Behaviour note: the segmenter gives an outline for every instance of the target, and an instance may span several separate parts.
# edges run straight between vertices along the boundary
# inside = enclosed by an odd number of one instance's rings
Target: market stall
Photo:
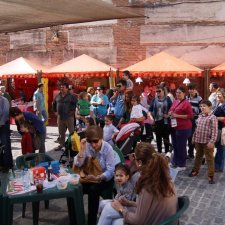
[[[48,103],[51,104],[53,97],[53,93],[55,93],[60,83],[64,81],[68,82],[69,84],[73,86],[75,93],[80,93],[80,91],[86,90],[88,86],[96,87],[101,84],[105,86],[105,87],[114,86],[114,81],[115,73],[116,69],[102,62],[87,55],[83,54],[83,55],[77,57],[63,63],[52,68],[42,75],[43,78],[48,79],[48,97],[49,95]]]
[[[43,67],[29,60],[22,57],[20,57],[1,66],[0,67],[0,75],[1,83],[7,86],[7,90],[13,98],[12,105],[15,106],[19,107],[22,111],[33,111],[33,104],[32,99],[34,91],[37,89],[38,79],[38,70],[43,69]],[[43,93],[47,96],[46,92]]]
[[[163,81],[169,86],[172,91],[178,86],[183,84],[184,79],[187,78],[188,81],[196,83],[199,86],[197,87],[200,92],[203,92],[200,82],[203,82],[203,71],[200,69],[182,60],[175,57],[164,52],[156,54],[124,69],[122,70],[129,70],[132,74],[133,80],[140,84],[141,85],[135,85],[135,90],[138,92],[143,92],[141,91],[148,92],[153,91],[154,93],[155,86],[159,84]]]

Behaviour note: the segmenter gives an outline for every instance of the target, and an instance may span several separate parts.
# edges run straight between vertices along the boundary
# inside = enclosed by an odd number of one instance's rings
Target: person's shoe
[[[208,180],[209,184],[215,184],[215,182],[213,178],[213,176],[208,176]]]
[[[177,167],[176,169],[178,172],[186,170],[186,167]]]
[[[190,160],[194,159],[194,155],[189,155],[186,157]]]
[[[188,176],[190,177],[194,177],[198,175],[198,173],[199,172],[195,171],[192,170],[189,174]]]
[[[204,157],[202,160],[202,165],[204,165],[206,160],[205,159]]]
[[[223,171],[224,170],[216,169],[215,168],[215,173],[222,173]]]
[[[177,167],[175,164],[171,163],[168,165],[172,168],[176,169]]]
[[[54,147],[54,151],[62,151],[63,146],[62,148],[62,146],[59,146],[55,148]]]
[[[9,167],[0,167],[0,172],[4,173],[8,173],[10,169]]]
[[[53,141],[56,143],[59,143],[59,139],[60,139],[58,136],[57,140]]]

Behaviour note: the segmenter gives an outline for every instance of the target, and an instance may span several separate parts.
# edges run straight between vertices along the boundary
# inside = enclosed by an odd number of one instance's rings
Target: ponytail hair
[[[139,194],[143,188],[150,193],[151,193],[158,198],[161,197],[168,197],[174,195],[174,190],[170,175],[169,176],[169,171],[168,162],[164,156],[158,153],[152,153],[151,158],[148,162],[147,164],[143,164],[141,168],[141,176],[138,181],[136,186],[136,190]]]

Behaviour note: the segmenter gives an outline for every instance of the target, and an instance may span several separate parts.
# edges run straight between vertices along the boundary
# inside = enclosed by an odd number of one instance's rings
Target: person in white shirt
[[[119,130],[112,124],[114,119],[115,118],[111,115],[107,115],[106,117],[105,115],[105,125],[103,129],[103,140],[113,146],[114,144],[113,140],[115,137],[119,132]]]
[[[143,122],[145,118],[143,112],[143,111],[147,112],[146,108],[143,107],[140,103],[140,97],[135,95],[134,97],[133,95],[131,100],[132,108],[130,118],[130,122],[138,122],[142,123]]]

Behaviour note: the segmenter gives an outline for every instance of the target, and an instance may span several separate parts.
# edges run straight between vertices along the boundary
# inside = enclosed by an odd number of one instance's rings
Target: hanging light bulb
[[[183,84],[187,85],[186,86],[191,83],[189,79],[189,78],[186,77],[183,82]]]
[[[135,82],[140,84],[140,83],[144,81],[141,79],[143,78],[139,77],[135,79]]]

